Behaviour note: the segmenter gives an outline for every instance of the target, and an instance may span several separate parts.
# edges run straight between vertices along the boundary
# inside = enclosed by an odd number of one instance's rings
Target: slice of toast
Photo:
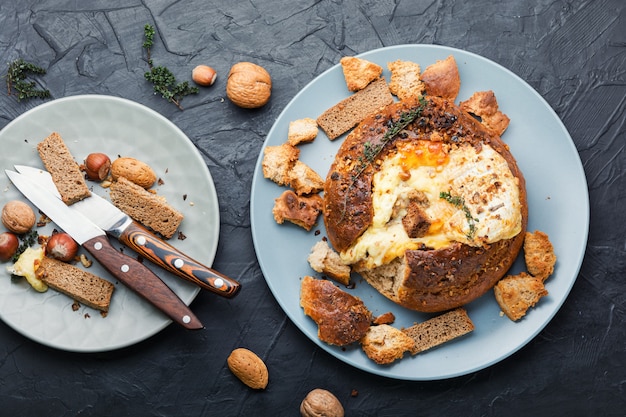
[[[75,160],[61,137],[58,133],[54,132],[37,145],[37,149],[41,159],[46,169],[51,175],[54,182],[64,202],[69,205],[81,200],[90,196],[90,192],[78,164]]]
[[[442,344],[469,333],[474,330],[474,325],[464,308],[458,308],[432,318],[421,323],[417,323],[402,330],[415,341],[415,345],[411,350],[411,354],[416,354]]]
[[[167,239],[171,238],[177,230],[184,217],[182,214],[166,202],[165,198],[157,195],[130,181],[123,177],[119,177],[117,181],[113,182],[110,187],[110,197],[113,204],[136,221],[158,233]]]
[[[50,287],[58,291],[67,295],[77,301],[92,308],[97,309],[104,312],[108,312],[111,300],[115,287],[112,283],[89,272],[70,264],[48,257],[44,257],[41,261],[36,271],[37,276]]]
[[[319,126],[326,134],[330,140],[334,140],[355,126],[367,116],[384,106],[391,104],[394,101],[385,78],[380,78],[374,81],[362,90],[358,91],[325,111],[316,119]]]

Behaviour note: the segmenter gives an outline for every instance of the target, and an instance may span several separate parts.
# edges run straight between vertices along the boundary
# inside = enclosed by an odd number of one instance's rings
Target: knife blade
[[[14,171],[5,170],[6,174],[19,191],[52,220],[58,227],[62,229],[81,245],[108,271],[121,282],[160,310],[177,323],[188,329],[202,329],[204,326],[184,302],[156,275],[147,267],[135,259],[116,250],[110,243],[104,231],[78,212],[69,208],[65,203],[42,187],[36,182]]]
[[[94,193],[89,197],[73,204],[69,207],[81,213],[112,236],[158,266],[205,289],[227,298],[233,298],[239,291],[241,286],[239,282],[220,273],[209,267],[205,266],[166,242],[135,221],[107,200]],[[21,165],[16,165],[15,169],[20,173],[37,182],[49,191],[60,197],[50,174],[46,171],[38,168]]]

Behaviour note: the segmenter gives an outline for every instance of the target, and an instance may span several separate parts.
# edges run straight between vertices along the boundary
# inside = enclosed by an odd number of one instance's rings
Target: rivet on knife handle
[[[241,285],[236,281],[198,262],[186,255],[156,236],[136,222],[132,222],[119,236],[120,241],[159,266],[203,288],[225,297],[232,298],[239,292]]]
[[[125,285],[163,312],[175,322],[189,329],[202,329],[203,325],[184,302],[157,276],[148,268],[137,260],[118,251],[110,243],[105,234],[91,239],[83,243],[83,247],[97,259],[100,264]]]

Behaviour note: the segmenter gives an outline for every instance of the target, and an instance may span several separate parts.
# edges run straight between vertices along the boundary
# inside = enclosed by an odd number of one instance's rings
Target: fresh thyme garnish
[[[385,133],[379,143],[374,145],[368,141],[364,143],[363,155],[359,156],[359,166],[356,172],[352,177],[353,182],[374,162],[385,146],[389,142],[398,134],[403,130],[418,117],[420,116],[426,104],[426,99],[421,95],[419,101],[419,106],[401,114],[397,121],[389,120],[389,128]]]
[[[475,223],[479,221],[478,219],[473,217],[469,209],[465,204],[464,199],[460,196],[454,196],[449,192],[440,192],[440,198],[444,199],[451,204],[458,208],[462,209],[465,215],[468,222],[469,227],[469,231],[466,235],[471,241],[475,235],[476,229]]]
[[[420,96],[418,106],[408,111],[401,113],[400,117],[396,120],[390,119],[387,123],[388,129],[383,136],[378,144],[372,144],[369,140],[363,144],[363,154],[358,158],[359,164],[355,172],[351,177],[351,182],[345,192],[341,217],[339,221],[342,221],[346,213],[347,201],[349,191],[355,184],[360,175],[374,162],[385,146],[388,143],[411,123],[420,116],[427,102],[424,96]]]
[[[38,240],[38,233],[36,230],[32,230],[24,235],[19,236],[21,243],[16,252],[13,256],[11,260],[13,263],[17,262],[20,255],[28,248],[33,246]]]
[[[37,89],[35,81],[25,81],[28,75],[45,75],[47,70],[32,63],[27,62],[20,58],[10,63],[9,63],[6,77],[8,96],[14,95],[13,90],[15,90],[18,102],[24,99],[37,98],[41,98],[41,99],[50,97],[50,92],[46,89]]]
[[[197,87],[191,87],[187,81],[179,83],[177,82],[173,73],[168,68],[161,66],[154,66],[151,53],[155,31],[154,27],[147,23],[144,28],[144,41],[142,46],[146,51],[146,55],[147,61],[150,71],[144,74],[145,79],[153,84],[155,93],[159,93],[162,97],[176,105],[181,110],[183,109],[180,103],[185,95],[197,94],[199,90]]]

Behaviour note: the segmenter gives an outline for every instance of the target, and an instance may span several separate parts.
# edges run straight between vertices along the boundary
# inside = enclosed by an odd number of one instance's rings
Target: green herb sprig
[[[178,83],[173,73],[168,68],[161,66],[154,66],[151,54],[155,32],[154,26],[146,24],[144,28],[144,41],[142,46],[146,51],[146,55],[147,61],[150,71],[144,74],[145,79],[153,84],[155,93],[159,93],[164,98],[175,105],[182,111],[181,102],[184,97],[191,94],[197,94],[199,90],[197,87],[191,87],[187,81]]]
[[[379,143],[375,145],[368,141],[364,143],[363,154],[359,158],[359,165],[356,172],[352,177],[353,182],[374,162],[385,146],[389,142],[398,134],[417,118],[420,116],[426,104],[426,100],[424,96],[420,96],[418,106],[406,112],[403,112],[397,120],[391,122],[390,128],[386,131]]]
[[[449,192],[440,192],[440,197],[456,207],[462,209],[468,222],[469,231],[466,235],[468,239],[473,240],[474,236],[476,232],[476,224],[479,220],[473,217],[469,209],[465,204],[464,199],[460,196],[453,195]]]
[[[418,106],[402,113],[397,120],[389,120],[387,124],[389,127],[381,139],[380,142],[374,145],[369,140],[363,144],[363,153],[359,156],[356,171],[351,177],[351,181],[344,195],[343,207],[341,213],[340,222],[344,219],[346,214],[348,193],[350,189],[354,186],[357,180],[370,165],[373,164],[378,156],[382,151],[387,143],[388,143],[411,123],[420,116],[427,102],[424,96],[420,96]]]
[[[16,95],[18,101],[33,98],[38,98],[42,99],[50,97],[50,92],[46,89],[37,89],[35,81],[25,81],[29,75],[42,75],[46,74],[46,70],[43,68],[19,58],[8,64],[8,68],[6,76],[7,90],[9,96]]]
[[[37,230],[32,230],[24,235],[20,235],[19,238],[21,242],[16,252],[13,256],[11,260],[14,264],[18,260],[20,255],[28,248],[34,246],[37,242],[39,236]]]

